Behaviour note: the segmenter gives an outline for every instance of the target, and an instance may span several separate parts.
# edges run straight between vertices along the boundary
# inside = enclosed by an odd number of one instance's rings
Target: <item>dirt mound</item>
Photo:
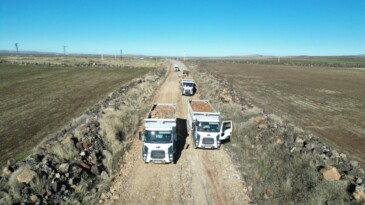
[[[174,107],[165,105],[157,105],[151,113],[151,118],[156,119],[166,119],[175,118],[175,111]]]
[[[213,112],[212,108],[208,102],[191,102],[192,109],[196,112]]]

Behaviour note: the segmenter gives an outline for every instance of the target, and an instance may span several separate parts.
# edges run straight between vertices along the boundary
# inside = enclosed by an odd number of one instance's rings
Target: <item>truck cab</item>
[[[180,71],[179,65],[175,64],[174,65],[174,71]]]
[[[195,94],[195,81],[192,79],[182,79],[181,82],[181,89],[182,95],[189,95],[191,96]]]
[[[194,122],[192,126],[192,130],[193,142],[194,148],[202,148],[219,149],[222,140],[226,140],[230,138],[232,130],[232,121],[223,121],[221,124],[218,117],[207,117],[203,116],[201,117],[197,117],[196,121]]]

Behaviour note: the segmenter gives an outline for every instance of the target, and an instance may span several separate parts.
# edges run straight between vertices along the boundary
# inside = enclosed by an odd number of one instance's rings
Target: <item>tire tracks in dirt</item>
[[[197,150],[190,146],[191,142],[191,137],[187,135],[190,131],[186,130],[187,106],[188,99],[200,99],[198,94],[192,97],[182,96],[179,87],[179,83],[182,72],[174,72],[171,67],[166,80],[156,93],[152,103],[177,103],[178,144],[179,148],[177,164],[145,164],[142,159],[142,142],[136,137],[131,148],[123,157],[121,161],[120,169],[113,180],[110,190],[112,197],[102,196],[103,204],[188,204],[207,205],[214,204],[218,205],[231,204],[249,204],[249,197],[244,193],[244,186],[239,173],[233,164],[230,157],[222,148],[219,150]],[[177,61],[173,61],[172,64],[178,64],[182,70],[186,69],[185,65]]]

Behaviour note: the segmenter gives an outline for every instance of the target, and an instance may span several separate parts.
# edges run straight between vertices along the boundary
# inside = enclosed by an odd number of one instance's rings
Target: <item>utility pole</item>
[[[122,61],[123,55],[123,50],[121,48],[120,52],[120,56]]]
[[[66,56],[66,49],[67,45],[66,47],[64,44],[63,49],[64,56]]]
[[[18,43],[15,43],[16,55],[17,57],[19,53]]]
[[[184,63],[185,61],[186,53],[184,49]]]

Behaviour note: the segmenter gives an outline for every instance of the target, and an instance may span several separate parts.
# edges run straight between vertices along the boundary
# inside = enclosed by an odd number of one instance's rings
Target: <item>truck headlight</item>
[[[171,145],[168,149],[168,153],[171,159],[172,156],[173,157],[174,152],[173,147],[173,145]]]
[[[146,160],[147,158],[148,151],[148,147],[144,145],[143,144],[142,151],[143,155],[143,159]]]
[[[171,163],[174,159],[174,154],[173,145],[171,145],[168,149],[168,155]]]
[[[198,134],[197,133],[196,146],[198,146],[200,139],[201,136]]]

